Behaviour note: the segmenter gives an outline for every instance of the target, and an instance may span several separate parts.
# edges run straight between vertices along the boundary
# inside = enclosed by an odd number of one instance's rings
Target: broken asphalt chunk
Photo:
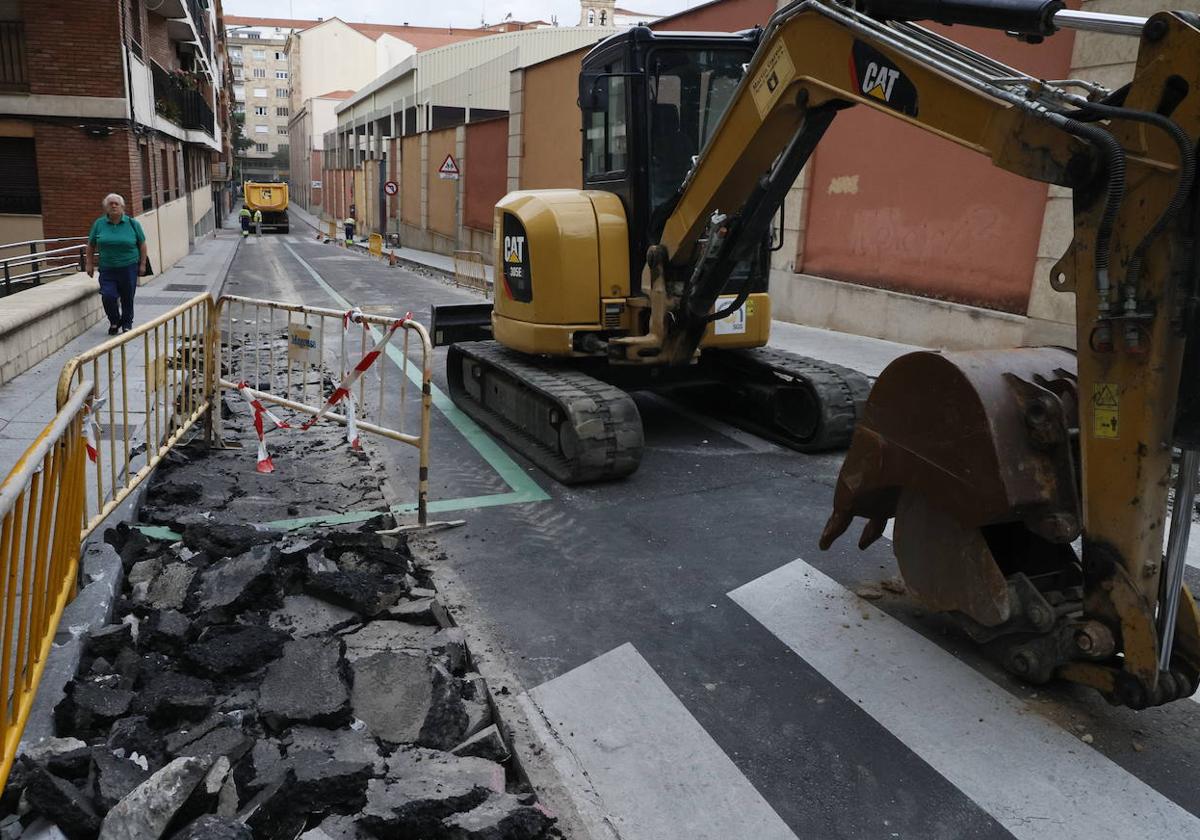
[[[99,808],[101,813],[106,813],[133,790],[149,778],[150,772],[126,756],[118,756],[106,747],[98,747],[93,751],[92,760],[94,764],[94,793],[95,805]]]
[[[198,609],[205,613],[219,611],[231,617],[239,611],[251,607],[275,606],[271,602],[274,598],[272,575],[274,567],[272,546],[266,545],[255,545],[246,553],[214,563],[203,572],[197,595]]]
[[[544,811],[535,805],[526,805],[515,795],[494,793],[470,811],[453,815],[443,820],[448,840],[530,840],[542,837],[553,821]]]
[[[170,840],[253,840],[253,834],[251,829],[235,818],[210,815],[202,816],[171,836]]]
[[[113,807],[104,818],[98,840],[155,840],[161,837],[174,817],[206,775],[212,764],[212,760],[190,757],[174,760],[148,778]]]
[[[37,763],[23,758],[21,762],[26,783],[24,796],[35,811],[55,823],[67,837],[73,840],[92,840],[100,828],[100,818],[89,799],[71,783],[54,775]]]
[[[374,735],[391,743],[412,743],[417,741],[431,708],[433,695],[430,672],[424,656],[401,653],[381,652],[354,661],[351,665],[353,676],[352,704],[355,716],[363,720]]]
[[[253,625],[220,625],[206,628],[195,642],[188,646],[183,653],[184,659],[204,673],[213,676],[240,673],[256,670],[281,655],[284,643],[290,639],[287,633]]]
[[[270,664],[260,690],[259,708],[265,719],[277,730],[292,722],[316,723],[327,726],[339,726],[350,721],[349,690],[343,677],[344,664],[341,639],[309,638],[285,643],[282,658]]]

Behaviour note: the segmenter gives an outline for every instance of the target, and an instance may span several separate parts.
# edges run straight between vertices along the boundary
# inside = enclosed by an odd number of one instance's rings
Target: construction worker
[[[263,218],[261,210],[256,209],[253,215],[253,219],[256,235],[256,236],[261,237],[261,229]]]
[[[352,243],[355,235],[356,221],[353,216],[350,216],[345,219],[343,224],[344,228],[346,244],[348,245]]]
[[[249,234],[252,215],[248,208],[243,204],[239,214],[239,219],[243,238],[246,238]]]

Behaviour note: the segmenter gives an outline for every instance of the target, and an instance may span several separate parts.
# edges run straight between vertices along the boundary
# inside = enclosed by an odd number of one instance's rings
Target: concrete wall
[[[457,129],[452,128],[428,133],[428,145],[426,175],[426,189],[428,213],[427,229],[453,239],[457,232],[457,200],[459,181],[440,178],[437,170],[448,155],[458,157],[455,142]]]
[[[188,231],[189,224],[187,216],[186,200],[181,198],[170,202],[158,208],[136,216],[146,234],[148,254],[154,275],[161,273],[187,254],[189,250]]]
[[[6,383],[46,358],[100,320],[103,310],[96,280],[81,272],[34,289],[5,297],[0,308],[0,385]]]
[[[422,135],[413,135],[402,138],[400,195],[401,219],[404,224],[416,227],[422,227],[422,185],[424,181],[421,162],[422,154]]]
[[[465,157],[467,164],[466,177],[464,183],[463,226],[481,231],[492,232],[493,208],[506,192],[506,144],[510,122],[504,118],[466,125],[465,133]]]
[[[582,59],[588,50],[577,50],[517,72],[522,73],[521,110],[510,112],[510,156],[518,159],[519,172],[516,185],[510,184],[510,189],[576,188],[582,187],[581,140],[581,113],[577,103],[579,75]]]

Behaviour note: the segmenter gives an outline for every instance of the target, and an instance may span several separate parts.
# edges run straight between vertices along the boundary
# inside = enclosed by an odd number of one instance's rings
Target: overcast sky
[[[575,25],[579,23],[580,7],[578,0],[432,0],[350,0],[346,2],[331,0],[223,0],[222,6],[226,14],[305,19],[334,16],[358,22],[409,24],[413,25],[473,27],[478,25],[482,15],[490,23],[499,22],[510,12],[514,19],[528,20],[539,19],[548,20],[556,14],[561,25]],[[697,5],[705,0],[617,0],[620,7],[636,11],[666,15]]]

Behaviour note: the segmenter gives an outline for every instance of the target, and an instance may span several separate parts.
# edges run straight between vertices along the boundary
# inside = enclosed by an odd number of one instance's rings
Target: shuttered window
[[[0,137],[0,213],[40,214],[41,204],[34,138]]]

